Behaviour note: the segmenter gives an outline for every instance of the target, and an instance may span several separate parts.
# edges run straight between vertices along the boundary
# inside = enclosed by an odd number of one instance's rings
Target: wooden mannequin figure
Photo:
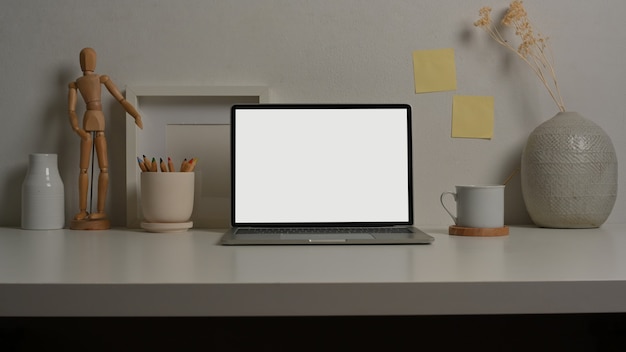
[[[110,222],[105,213],[105,204],[109,178],[107,150],[105,134],[105,121],[101,101],[101,85],[105,86],[110,93],[135,120],[136,126],[143,128],[140,115],[137,111],[123,96],[108,76],[94,73],[96,64],[96,52],[91,48],[83,48],[80,53],[80,64],[84,75],[73,82],[69,84],[69,95],[68,99],[70,124],[73,129],[81,138],[80,149],[80,169],[78,185],[79,191],[79,204],[80,212],[76,214],[70,224],[70,229],[92,230],[110,229]],[[87,199],[89,184],[88,170],[90,163],[90,155],[94,145],[100,171],[98,178],[97,199],[97,210],[91,214],[87,212]],[[77,102],[77,92],[80,92],[87,107],[83,118],[83,128],[79,126],[75,110]]]

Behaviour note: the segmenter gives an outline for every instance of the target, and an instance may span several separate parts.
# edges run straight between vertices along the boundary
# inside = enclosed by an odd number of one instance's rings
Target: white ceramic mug
[[[143,172],[141,175],[141,201],[142,209],[145,221],[151,223],[181,223],[189,221],[192,215],[194,200],[194,172]]]
[[[475,185],[456,185],[456,192],[443,192],[440,197],[440,201],[446,212],[450,215],[457,226],[475,228],[499,228],[504,226],[504,185],[487,185],[483,186]],[[456,216],[448,209],[444,203],[445,196],[452,196],[456,203]]]

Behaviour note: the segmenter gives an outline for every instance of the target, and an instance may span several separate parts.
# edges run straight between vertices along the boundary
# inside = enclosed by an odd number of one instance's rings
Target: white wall
[[[77,53],[88,45],[98,50],[98,73],[108,73],[121,89],[128,85],[268,85],[272,102],[402,102],[414,107],[416,224],[449,225],[450,220],[438,203],[440,191],[452,189],[455,183],[500,183],[519,162],[523,142],[534,127],[557,112],[556,107],[531,72],[472,25],[481,6],[490,5],[498,12],[506,7],[509,1],[481,0],[430,1],[426,0],[234,0],[230,1],[188,0],[179,1],[13,0],[3,2],[0,21],[0,101],[2,125],[0,143],[0,226],[20,226],[20,190],[30,152],[58,153],[62,177],[66,187],[66,211],[68,220],[77,210],[78,137],[71,132],[67,116],[67,84],[81,75]],[[579,0],[525,0],[525,5],[536,25],[551,38],[566,107],[593,119],[609,133],[617,150],[620,166],[619,198],[608,222],[626,222],[626,159],[626,120],[623,115],[626,41],[622,18],[626,13],[626,2],[619,0],[587,1]],[[454,47],[458,81],[458,91],[416,95],[413,88],[412,50]],[[450,139],[452,95],[495,95],[495,138],[488,140]],[[114,225],[125,225],[125,149],[124,112],[109,96],[103,100],[108,124],[111,184],[108,210]],[[517,176],[507,188],[507,223],[528,223]]]

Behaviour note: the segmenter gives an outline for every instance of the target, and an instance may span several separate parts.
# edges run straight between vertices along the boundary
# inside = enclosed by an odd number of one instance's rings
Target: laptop
[[[429,244],[435,239],[413,226],[411,105],[398,104],[252,104],[231,106],[231,229],[222,236],[220,243],[224,245],[370,244]]]

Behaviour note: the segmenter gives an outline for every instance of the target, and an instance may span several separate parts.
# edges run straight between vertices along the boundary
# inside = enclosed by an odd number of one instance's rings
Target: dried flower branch
[[[560,111],[565,111],[565,107],[560,92],[554,68],[552,52],[547,42],[548,39],[539,33],[534,31],[521,0],[514,0],[511,3],[505,15],[500,22],[501,25],[514,28],[516,35],[520,38],[521,42],[519,46],[515,48],[502,36],[497,27],[493,22],[491,18],[491,13],[492,9],[489,7],[484,7],[479,10],[480,18],[473,24],[483,29],[498,43],[511,50],[525,62],[526,62],[541,81],[558,107]]]

